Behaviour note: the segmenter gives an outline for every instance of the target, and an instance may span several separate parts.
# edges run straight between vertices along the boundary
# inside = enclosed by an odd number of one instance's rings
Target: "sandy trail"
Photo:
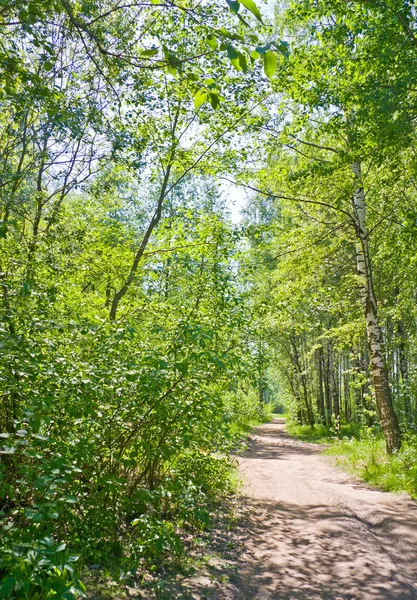
[[[240,463],[249,508],[253,510],[245,537],[246,561],[236,580],[233,596],[234,600],[400,600],[417,599],[417,505],[407,498],[369,488],[330,464],[329,459],[321,455],[319,447],[292,439],[284,430],[284,421],[279,419],[256,429],[248,450]]]

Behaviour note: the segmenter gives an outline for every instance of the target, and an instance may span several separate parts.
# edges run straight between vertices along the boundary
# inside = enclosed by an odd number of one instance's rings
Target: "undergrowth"
[[[329,443],[333,440],[348,437],[358,438],[360,434],[360,425],[352,423],[335,426],[327,426],[315,424],[313,428],[309,425],[300,425],[287,419],[286,429],[290,434],[300,440],[315,443]]]
[[[404,436],[401,450],[395,455],[389,456],[386,452],[384,439],[381,433],[375,432],[370,428],[363,428],[359,439],[354,438],[337,440],[326,450],[326,454],[337,456],[339,464],[364,480],[387,491],[398,492],[406,492],[413,498],[417,498],[417,437],[414,433]]]
[[[417,434],[409,434],[403,436],[402,449],[396,454],[391,456],[387,455],[383,435],[378,429],[352,424],[341,425],[339,428],[317,425],[313,427],[306,425],[301,426],[293,422],[287,422],[287,429],[289,433],[298,439],[309,442],[328,444],[325,454],[337,457],[337,463],[345,469],[371,484],[387,491],[396,492],[406,492],[413,498],[417,498]]]

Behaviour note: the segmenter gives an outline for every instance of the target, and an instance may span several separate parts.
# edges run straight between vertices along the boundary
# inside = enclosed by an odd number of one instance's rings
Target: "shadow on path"
[[[224,528],[213,535],[210,544],[211,556],[206,565],[194,575],[167,578],[164,589],[151,597],[171,600],[417,600],[417,505],[408,498],[382,492],[356,480],[330,464],[326,458],[319,455],[322,447],[294,440],[283,429],[284,419],[257,427],[250,440],[248,449],[240,460],[240,468],[245,484],[245,495],[242,499],[243,510],[237,527],[231,532]],[[132,598],[144,598],[133,594]]]
[[[260,599],[326,600],[356,600],[363,597],[372,600],[409,600],[417,597],[412,583],[398,573],[397,566],[390,558],[385,556],[374,531],[394,523],[416,530],[416,522],[412,519],[399,518],[392,509],[384,509],[381,523],[373,525],[356,516],[347,515],[344,511],[322,505],[306,505],[302,508],[298,505],[265,500],[259,501],[248,498],[247,503],[251,502],[255,514],[247,525],[247,543],[249,559],[245,569],[240,571],[234,595],[223,597],[238,600]],[[415,570],[415,557],[410,557],[400,566]]]

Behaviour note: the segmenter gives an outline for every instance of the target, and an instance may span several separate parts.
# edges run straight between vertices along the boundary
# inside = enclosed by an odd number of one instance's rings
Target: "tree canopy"
[[[225,3],[160,0],[136,2],[52,0],[16,1],[0,3],[0,391],[0,537],[0,598],[84,598],[96,564],[116,581],[139,583],[148,569],[182,554],[184,532],[207,528],[214,507],[233,490],[232,452],[251,423],[284,406],[292,421],[341,435],[345,431],[383,437],[388,454],[401,455],[403,440],[414,439],[417,416],[416,258],[417,254],[416,115],[417,16],[414,3],[404,0],[293,0],[275,5],[273,18],[250,0],[229,0]],[[232,224],[223,182],[249,196],[240,224]]]

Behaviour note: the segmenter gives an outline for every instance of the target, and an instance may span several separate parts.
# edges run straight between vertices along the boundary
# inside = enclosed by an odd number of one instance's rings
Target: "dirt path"
[[[247,453],[240,461],[240,468],[244,482],[248,505],[252,513],[245,537],[246,561],[227,596],[237,600],[405,600],[417,598],[417,505],[405,497],[370,489],[330,464],[329,459],[321,455],[318,446],[294,440],[285,433],[282,419],[257,428]]]

